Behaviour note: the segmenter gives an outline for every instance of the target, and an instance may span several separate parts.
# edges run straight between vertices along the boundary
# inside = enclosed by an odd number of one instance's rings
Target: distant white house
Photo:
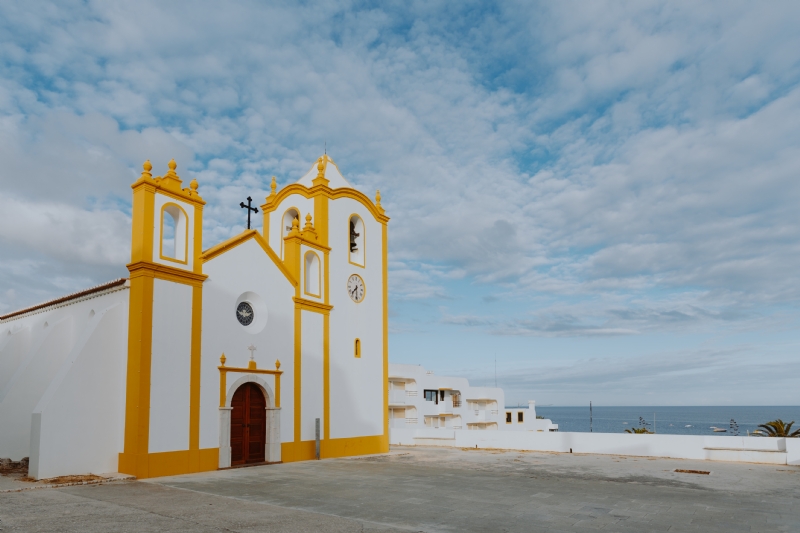
[[[439,376],[419,365],[389,364],[389,428],[436,428],[482,430],[490,429],[501,430],[552,432],[558,431],[558,426],[547,419],[537,419],[534,401],[529,401],[528,408],[506,408],[503,389],[491,387],[472,387],[466,378]]]

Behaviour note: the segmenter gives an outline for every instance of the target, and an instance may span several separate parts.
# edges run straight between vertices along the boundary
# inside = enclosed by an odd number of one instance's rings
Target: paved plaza
[[[599,531],[721,531],[800,531],[800,467],[571,454],[396,447],[387,455],[263,466],[148,480],[0,493],[0,528],[4,532],[81,532],[88,531],[141,532],[372,531],[578,532]],[[710,471],[709,475],[674,472],[678,470]]]

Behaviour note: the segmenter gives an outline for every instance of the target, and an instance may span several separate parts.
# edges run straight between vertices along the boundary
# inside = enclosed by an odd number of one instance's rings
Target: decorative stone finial
[[[295,217],[292,221],[292,228],[290,233],[294,234],[299,232],[299,219]]]
[[[325,163],[324,158],[325,157],[320,157],[318,160],[318,166],[317,164],[318,172],[318,176],[320,177],[324,176]]]
[[[152,177],[152,173],[151,175],[150,170],[152,170],[152,165],[149,160],[146,160],[143,165],[143,170],[140,177],[140,180],[150,180]]]
[[[280,360],[276,360],[275,365],[277,370],[278,369],[279,371],[281,364]]]
[[[270,184],[271,191],[270,196],[275,196],[276,192],[277,183],[276,182],[276,178],[277,177],[273,176],[272,177],[271,186]]]
[[[199,185],[196,179],[192,179],[191,183],[190,181],[190,186],[194,194],[195,192],[196,194]]]
[[[380,213],[384,213],[386,211],[382,208],[381,201],[381,197],[380,190],[376,190],[376,204],[375,204],[377,208]]]
[[[308,213],[305,218],[306,219],[306,223],[304,229],[305,230],[313,229],[313,226],[311,222],[312,221],[312,217],[310,213]]]
[[[225,366],[226,358],[224,353],[221,354],[220,360],[221,366]]]
[[[168,166],[170,170],[169,173],[174,174],[177,167],[177,164],[174,159],[172,159],[169,161]]]

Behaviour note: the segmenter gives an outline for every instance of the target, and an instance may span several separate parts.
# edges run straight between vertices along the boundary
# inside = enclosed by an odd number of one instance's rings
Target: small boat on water
[[[713,429],[714,432],[727,432],[727,430],[723,428],[719,428],[715,427]]]
[[[692,425],[685,425],[686,428],[692,427]]]

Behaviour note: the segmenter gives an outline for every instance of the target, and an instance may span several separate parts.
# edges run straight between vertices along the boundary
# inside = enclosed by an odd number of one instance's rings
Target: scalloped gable
[[[334,161],[328,155],[322,155],[326,162],[324,176],[329,182],[328,186],[332,189],[341,188],[352,188],[351,184],[345,179]],[[313,181],[318,175],[317,162],[315,162],[307,173],[296,182],[309,188],[313,186]]]

